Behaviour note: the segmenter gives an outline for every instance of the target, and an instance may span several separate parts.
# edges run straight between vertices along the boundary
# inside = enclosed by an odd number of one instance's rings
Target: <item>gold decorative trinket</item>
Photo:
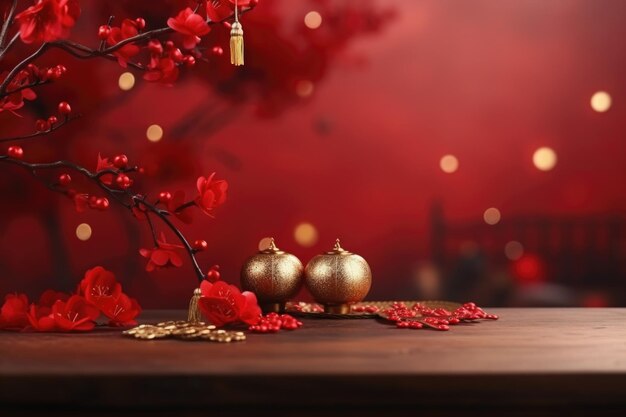
[[[297,257],[279,249],[272,238],[268,248],[259,252],[246,260],[241,271],[241,285],[242,289],[254,292],[261,308],[265,312],[284,312],[285,303],[297,294],[302,284],[303,265]]]
[[[314,257],[307,265],[305,269],[305,282],[308,289],[316,301],[324,305],[325,312],[332,313],[347,314],[350,310],[350,304],[363,300],[368,293],[371,286],[372,274],[369,266],[364,258],[345,250],[341,247],[339,239],[337,239],[333,250]]]
[[[217,330],[215,326],[206,324],[202,322],[174,321],[169,321],[151,325],[143,324],[123,332],[124,335],[132,337],[142,340],[150,340],[166,338],[174,338],[179,340],[192,341],[198,341],[202,340],[221,343],[229,343],[235,341],[245,341],[246,337],[244,333],[239,331],[233,331]]]

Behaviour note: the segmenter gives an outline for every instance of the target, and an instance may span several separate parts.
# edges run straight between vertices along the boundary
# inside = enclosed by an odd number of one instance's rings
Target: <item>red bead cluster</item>
[[[258,323],[249,327],[250,331],[258,333],[275,333],[281,330],[293,330],[297,329],[303,325],[303,323],[292,316],[287,314],[283,314],[281,315],[273,312],[261,317]]]
[[[395,322],[398,328],[403,328],[420,329],[426,326],[433,329],[440,330],[449,330],[449,326],[458,324],[462,321],[472,321],[482,319],[498,320],[498,316],[493,314],[488,314],[474,303],[467,303],[453,311],[449,311],[443,308],[430,308],[418,303],[409,308],[403,302],[394,302],[391,307],[382,312],[388,320]]]

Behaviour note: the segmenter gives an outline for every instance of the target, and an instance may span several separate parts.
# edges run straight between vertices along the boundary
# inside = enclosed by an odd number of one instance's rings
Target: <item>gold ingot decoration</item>
[[[244,263],[241,270],[241,285],[242,289],[253,292],[257,296],[260,307],[265,312],[283,312],[286,302],[295,296],[302,286],[303,265],[297,257],[279,249],[272,237],[269,247],[248,258]]]
[[[187,341],[207,341],[221,343],[227,343],[246,340],[246,334],[240,331],[232,331],[218,330],[215,326],[200,322],[176,321],[167,321],[153,325],[143,324],[123,332],[124,335],[141,340],[150,340],[170,338]]]
[[[317,302],[323,304],[325,313],[346,314],[350,312],[350,305],[363,300],[370,290],[372,278],[371,270],[365,259],[358,255],[345,250],[341,247],[339,239],[337,239],[333,250],[316,256],[308,263],[305,269],[305,282],[309,291]]]

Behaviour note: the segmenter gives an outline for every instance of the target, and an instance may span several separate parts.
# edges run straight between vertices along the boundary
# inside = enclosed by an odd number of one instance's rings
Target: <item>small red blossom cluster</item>
[[[232,15],[235,7],[235,0],[206,0],[206,6],[207,16],[211,21],[216,22],[222,21]],[[259,0],[238,0],[236,5],[240,8],[249,7],[254,7],[258,4]]]
[[[252,326],[259,322],[261,315],[261,310],[257,303],[257,299],[254,293],[247,291],[241,292],[236,286],[227,284],[223,281],[218,281],[214,283],[205,280],[200,284],[201,296],[198,302],[199,309],[203,313],[210,323],[218,327],[230,324],[242,322]]]
[[[58,65],[50,68],[40,68],[33,64],[28,64],[26,68],[18,72],[16,76],[8,83],[5,96],[0,99],[0,112],[5,111],[9,111],[16,114],[15,111],[21,109],[24,105],[24,100],[32,100],[36,99],[37,95],[30,87],[50,81],[58,79],[66,73],[66,67],[62,65]],[[9,72],[5,72],[0,75],[0,83],[4,82]]]
[[[177,16],[168,19],[167,24],[170,28],[183,35],[183,47],[186,49],[193,49],[201,41],[201,37],[209,33],[210,29],[205,19],[188,7],[179,12]]]
[[[150,272],[160,268],[171,267],[181,267],[183,264],[182,258],[178,252],[185,248],[181,245],[173,244],[167,242],[163,233],[161,233],[160,237],[157,241],[157,246],[152,249],[141,248],[139,251],[142,257],[149,259],[145,269]]]
[[[48,42],[68,37],[70,33],[70,29],[74,26],[79,16],[81,11],[77,0],[38,0],[36,4],[19,13],[15,18],[19,25],[20,31],[20,38],[25,44]]]
[[[141,308],[136,300],[129,297],[122,292],[121,284],[117,282],[113,274],[101,267],[96,267],[87,271],[80,283],[75,294],[69,294],[52,290],[45,291],[40,297],[37,303],[29,303],[28,297],[24,294],[8,294],[0,310],[0,329],[9,330],[30,330],[42,332],[54,332],[89,331],[95,327],[95,320],[102,314],[108,318],[110,326],[131,326],[136,324],[135,318],[141,312]]]
[[[281,329],[286,330],[295,330],[301,327],[303,323],[292,316],[288,314],[280,314],[273,312],[263,316],[262,316],[256,324],[249,327],[250,331],[258,333],[275,333],[280,331]]]
[[[220,327],[225,325],[243,323],[249,325],[248,329],[253,332],[260,333],[275,333],[281,330],[294,330],[302,327],[302,322],[287,314],[270,313],[263,316],[254,293],[247,291],[242,292],[235,286],[219,280],[219,273],[216,274],[217,281],[211,282],[204,280],[201,285],[201,296],[198,302],[199,309],[211,324]],[[217,266],[213,266],[214,270],[216,272]]]
[[[449,311],[443,308],[430,308],[418,303],[409,308],[403,302],[396,302],[389,308],[382,311],[383,315],[389,320],[395,322],[398,328],[403,328],[420,329],[425,326],[437,330],[449,330],[449,326],[458,324],[463,321],[473,321],[483,319],[497,320],[499,316],[492,314],[488,314],[474,303],[470,302],[464,304],[453,311]]]

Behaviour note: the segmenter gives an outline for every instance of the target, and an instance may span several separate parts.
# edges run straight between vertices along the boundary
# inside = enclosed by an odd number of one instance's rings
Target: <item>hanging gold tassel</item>
[[[236,66],[240,66],[244,65],[244,45],[243,32],[242,25],[236,20],[232,25],[230,36],[230,48],[231,64]]]
[[[196,288],[191,299],[189,304],[188,315],[188,322],[193,323],[197,323],[202,321],[202,317],[199,308],[198,303],[201,296],[201,292],[200,288]]]
[[[234,21],[231,27],[230,36],[230,46],[231,64],[236,66],[240,66],[244,65],[244,50],[243,29],[241,24],[238,19],[238,5],[237,0],[235,0]]]

